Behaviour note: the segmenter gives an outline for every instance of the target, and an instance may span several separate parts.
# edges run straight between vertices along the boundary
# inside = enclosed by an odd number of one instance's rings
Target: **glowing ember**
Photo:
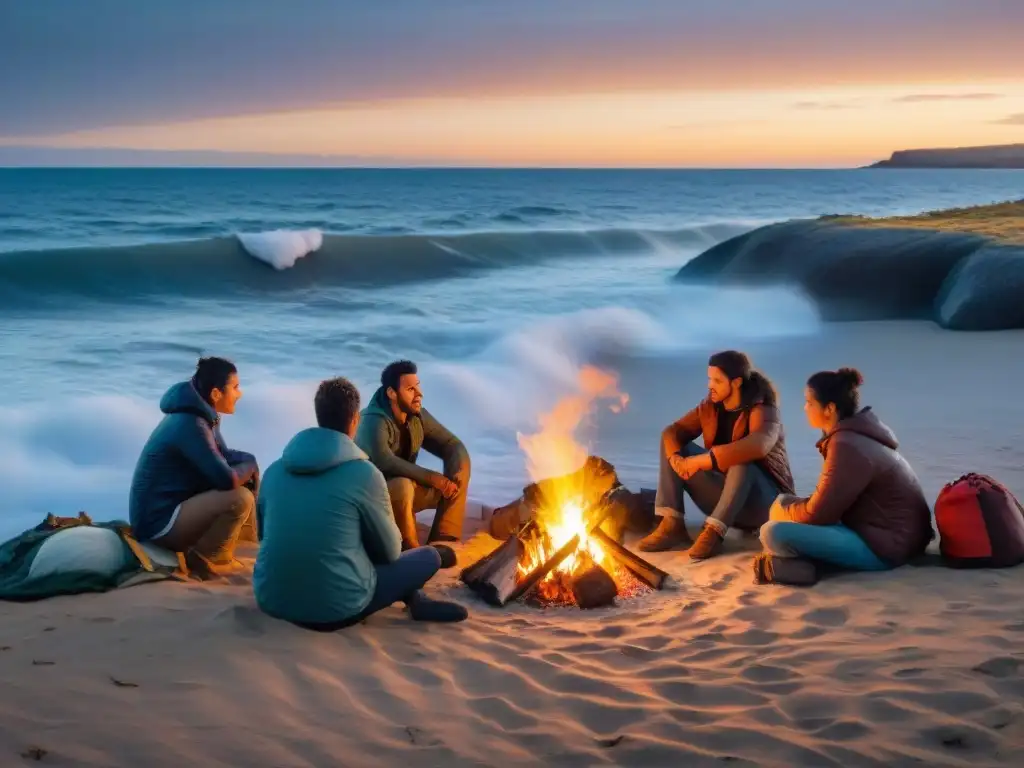
[[[587,449],[576,441],[575,433],[580,423],[592,410],[597,400],[611,400],[610,409],[617,413],[628,403],[628,396],[618,391],[616,376],[588,365],[580,371],[577,392],[559,401],[552,410],[539,418],[541,430],[533,435],[518,435],[519,444],[526,455],[528,471],[535,482],[572,473],[583,465],[588,455]],[[521,579],[546,562],[576,536],[579,544],[537,587],[538,595],[547,600],[563,600],[572,594],[568,583],[572,576],[596,564],[608,570],[606,553],[588,533],[596,521],[588,518],[577,487],[557,487],[547,502],[537,513],[538,533],[525,542],[526,552],[517,569]]]

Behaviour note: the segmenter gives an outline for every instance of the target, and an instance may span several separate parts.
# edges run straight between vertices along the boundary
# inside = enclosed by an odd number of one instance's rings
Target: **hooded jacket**
[[[172,386],[161,399],[160,409],[166,415],[147,440],[134,470],[129,497],[129,518],[135,537],[141,541],[147,541],[160,532],[168,524],[176,507],[197,494],[212,490],[231,490],[249,482],[259,469],[252,454],[227,449],[220,432],[218,414],[199,394],[189,380]]]
[[[816,444],[824,459],[824,466],[815,491],[809,498],[797,500],[785,507],[788,518],[794,522],[816,525],[842,524],[857,533],[880,559],[894,567],[902,565],[923,552],[933,537],[930,509],[917,477],[910,465],[897,451],[898,442],[892,430],[882,423],[869,407],[842,421]]]
[[[385,391],[382,386],[375,392],[363,412],[355,441],[388,480],[398,476],[408,478],[421,485],[429,485],[433,472],[416,464],[418,453],[422,449],[442,459],[446,465],[469,466],[468,452],[462,442],[442,425],[424,408],[418,415],[409,415],[405,424],[410,436],[408,456],[401,456],[401,437],[402,427],[395,418]]]
[[[376,586],[375,563],[384,564],[396,561],[401,553],[401,538],[394,520],[385,478],[348,436],[336,431],[317,427],[299,432],[285,447],[282,457],[265,471],[256,509],[262,538],[253,576],[254,593],[260,609],[272,616],[297,623],[331,623],[356,617],[369,604]]]

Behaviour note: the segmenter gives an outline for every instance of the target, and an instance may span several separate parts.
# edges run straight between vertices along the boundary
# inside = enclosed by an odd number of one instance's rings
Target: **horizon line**
[[[78,164],[0,164],[0,170],[294,170],[315,171],[362,170],[385,171],[623,171],[635,172],[652,171],[823,171],[872,169],[871,165],[802,166],[609,166],[591,165],[569,166],[465,165],[259,165],[226,165],[208,164],[198,165],[184,164],[180,165]]]

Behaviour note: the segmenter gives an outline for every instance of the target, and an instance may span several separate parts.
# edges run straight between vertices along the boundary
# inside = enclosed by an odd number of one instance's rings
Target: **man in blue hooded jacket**
[[[185,553],[190,566],[218,574],[230,572],[239,568],[233,554],[241,528],[254,511],[254,494],[246,485],[255,487],[258,480],[258,466],[252,454],[228,449],[220,433],[220,416],[234,413],[236,403],[242,396],[237,370],[233,363],[221,357],[200,358],[193,379],[173,385],[162,398],[160,407],[165,415],[144,446],[132,479],[129,501],[129,517],[134,535],[139,541],[149,541],[173,551]]]
[[[442,565],[442,552],[431,546],[401,552],[401,537],[394,520],[384,477],[353,440],[360,418],[360,397],[357,388],[344,378],[322,381],[313,402],[318,426],[300,431],[287,445],[281,458],[267,469],[261,487],[257,509],[261,542],[252,582],[257,603],[265,613],[320,632],[343,628],[397,602],[404,602],[414,620],[451,622],[465,619],[468,613],[460,604],[427,598],[421,589]]]

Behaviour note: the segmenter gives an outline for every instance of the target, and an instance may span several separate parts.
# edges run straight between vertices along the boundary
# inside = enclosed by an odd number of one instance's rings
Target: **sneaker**
[[[682,518],[662,516],[657,529],[638,543],[638,547],[641,551],[652,552],[665,551],[680,548],[684,549],[692,545],[693,541],[686,529]]]
[[[692,560],[704,560],[720,554],[723,548],[724,538],[720,532],[714,527],[706,524],[705,526],[689,551],[689,555]]]

